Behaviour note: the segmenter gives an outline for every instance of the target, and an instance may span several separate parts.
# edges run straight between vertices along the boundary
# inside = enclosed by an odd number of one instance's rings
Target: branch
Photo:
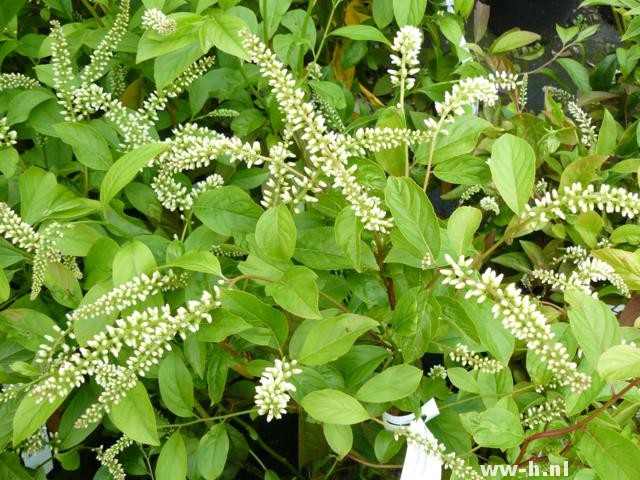
[[[519,466],[529,444],[537,439],[546,438],[550,438],[562,436],[583,428],[590,422],[604,412],[625,394],[633,388],[640,384],[640,377],[631,382],[623,389],[619,392],[611,397],[608,401],[585,418],[576,424],[562,429],[547,431],[535,434],[525,439],[521,447],[519,454],[514,463]]]

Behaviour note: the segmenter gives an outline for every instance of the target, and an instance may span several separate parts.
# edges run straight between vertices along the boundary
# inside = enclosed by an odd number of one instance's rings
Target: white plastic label
[[[438,457],[427,454],[421,446],[408,442],[406,455],[401,476],[401,480],[441,480],[442,465]],[[423,405],[421,412],[421,418],[416,419],[414,415],[410,414],[402,416],[395,416],[384,412],[383,417],[386,429],[394,431],[401,427],[408,427],[411,432],[423,436],[428,439],[434,439],[433,435],[426,426],[426,422],[440,414],[435,401],[432,399]]]

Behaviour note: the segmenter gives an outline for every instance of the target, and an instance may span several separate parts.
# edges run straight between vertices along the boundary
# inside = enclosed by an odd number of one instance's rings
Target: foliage
[[[537,68],[528,64],[544,54],[539,34],[515,29],[488,39],[486,6],[472,0],[429,2],[422,0],[95,0],[6,0],[1,3],[0,92],[0,384],[0,478],[28,478],[76,476],[99,479],[138,476],[160,480],[234,478],[391,478],[410,448],[437,457],[452,479],[480,479],[485,465],[568,464],[570,478],[635,478],[640,457],[638,422],[640,366],[637,297],[640,287],[639,176],[638,79],[640,3],[630,0],[584,2],[613,7],[625,43],[589,71],[579,51],[598,27],[556,27],[561,47]],[[382,419],[385,412],[417,414],[432,397],[440,410],[425,432],[391,426]],[[534,75],[547,75],[542,112],[528,109],[527,82]],[[36,466],[28,458],[46,446],[53,460]]]

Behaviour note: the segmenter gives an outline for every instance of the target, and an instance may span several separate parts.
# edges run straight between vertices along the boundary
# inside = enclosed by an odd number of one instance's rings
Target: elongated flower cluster
[[[97,459],[101,464],[107,468],[111,476],[115,480],[125,480],[126,476],[123,467],[118,460],[117,456],[128,447],[133,444],[133,441],[126,436],[122,436],[119,440],[106,450],[103,450],[103,446],[100,446],[97,450]]]
[[[213,175],[191,189],[175,180],[174,175],[178,172],[206,167],[215,161],[221,155],[229,155],[232,162],[243,161],[249,166],[262,163],[262,158],[260,154],[260,147],[258,143],[248,144],[235,137],[228,137],[205,128],[192,124],[187,124],[175,129],[173,138],[167,141],[170,145],[169,149],[162,153],[151,165],[156,164],[160,167],[152,183],[152,187],[163,206],[170,210],[188,210],[192,208],[195,198],[209,188],[214,188],[223,184],[223,179],[218,175]]]
[[[64,227],[54,222],[43,229],[41,233],[36,232],[32,227],[21,219],[6,203],[0,202],[0,234],[15,245],[29,253],[34,253],[33,266],[31,299],[35,299],[39,293],[43,284],[46,271],[50,262],[59,262],[66,266],[71,267],[70,270],[77,278],[81,278],[81,274],[73,258],[63,256],[57,247],[57,242],[63,235]]]
[[[561,272],[557,273],[552,271],[537,269],[532,272],[532,276],[549,285],[553,288],[561,291],[572,290],[577,290],[592,295],[596,296],[591,287],[592,283],[603,281],[608,281],[618,289],[623,296],[630,297],[630,291],[624,280],[620,275],[616,273],[614,268],[606,262],[592,257],[588,257],[576,262],[577,268],[569,276]]]
[[[515,91],[518,87],[519,83],[517,74],[511,73],[504,71],[489,74],[489,80],[493,82],[499,89],[506,91]]]
[[[54,222],[46,227],[39,236],[40,241],[36,250],[33,262],[32,289],[30,298],[33,300],[38,296],[41,290],[46,272],[50,262],[60,263],[62,260],[62,253],[58,250],[57,245],[58,241],[63,237],[63,227],[59,224]]]
[[[555,383],[559,385],[567,385],[575,392],[583,391],[590,386],[590,377],[577,371],[576,363],[572,362],[565,346],[559,342],[551,343],[554,337],[547,319],[530,297],[526,296],[512,283],[502,288],[501,283],[503,276],[490,269],[485,270],[480,279],[476,280],[476,273],[471,267],[473,260],[461,256],[457,262],[448,255],[444,256],[451,268],[440,271],[446,276],[443,283],[452,285],[457,289],[466,289],[465,298],[475,297],[480,304],[488,298],[494,302],[492,310],[495,315],[502,319],[503,324],[517,339],[525,341],[528,349],[538,354],[547,364],[549,371],[553,374]]]
[[[562,89],[546,86],[548,87],[544,87],[545,92],[554,97],[564,104],[566,104],[568,110],[580,130],[581,136],[581,143],[587,148],[597,143],[598,137],[595,127],[591,118],[588,113],[581,109],[577,103],[575,97]]]
[[[160,10],[153,8],[145,11],[142,17],[141,22],[144,27],[154,30],[157,33],[162,36],[169,36],[175,32],[177,24],[175,20],[167,16]]]
[[[85,67],[80,76],[82,84],[86,85],[99,79],[108,71],[110,62],[113,57],[118,46],[124,37],[127,31],[129,20],[129,14],[130,0],[120,0],[119,9],[113,24],[104,37],[93,51],[90,57],[90,63]]]
[[[94,318],[100,315],[109,315],[117,311],[121,311],[137,304],[158,293],[169,290],[179,288],[185,285],[186,277],[175,273],[170,269],[164,274],[156,270],[150,275],[142,274],[116,287],[98,298],[94,302],[84,305],[67,315],[69,325],[78,320]]]
[[[534,428],[539,425],[547,423],[565,414],[565,408],[564,401],[560,398],[556,398],[545,402],[540,405],[533,407],[531,407],[521,414],[521,420],[524,425],[530,428]]]
[[[7,117],[0,118],[0,148],[4,146],[11,146],[16,144],[17,134],[14,130],[12,130],[8,124]]]
[[[292,376],[301,373],[301,369],[295,367],[297,363],[294,359],[290,363],[285,359],[276,359],[273,367],[267,367],[263,372],[260,379],[260,385],[256,386],[255,403],[258,408],[258,415],[267,415],[267,421],[270,422],[273,418],[280,419],[286,412],[286,408],[290,399],[288,392],[295,391],[295,386],[288,381]]]
[[[391,83],[395,86],[399,86],[403,92],[412,89],[415,84],[415,78],[413,78],[419,71],[418,65],[419,65],[418,55],[420,51],[423,39],[422,32],[417,28],[410,25],[406,25],[399,30],[395,36],[393,44],[391,48],[395,53],[390,56],[392,64],[399,68],[387,70],[391,78]]]
[[[469,350],[468,346],[459,343],[449,355],[452,360],[460,363],[464,366],[479,371],[492,374],[498,372],[504,368],[503,364],[496,360],[488,357],[483,357],[476,353]]]
[[[393,431],[396,441],[400,436],[405,437],[408,443],[419,447],[428,455],[438,458],[444,467],[452,472],[454,477],[467,480],[483,480],[483,476],[474,470],[475,469],[453,452],[447,452],[445,446],[439,442],[434,436],[430,438],[419,432],[414,431],[408,427],[401,427]]]
[[[243,43],[253,62],[260,66],[262,74],[267,78],[291,133],[301,131],[300,138],[306,145],[313,167],[333,180],[333,187],[342,191],[356,215],[360,217],[366,229],[374,231],[387,231],[392,222],[386,218],[386,213],[381,207],[381,200],[369,194],[366,189],[357,182],[355,176],[356,166],[348,163],[349,157],[348,142],[342,134],[328,131],[324,117],[317,112],[311,102],[305,101],[305,92],[296,87],[296,81],[293,76],[276,57],[256,36],[247,31],[243,31]]]
[[[53,402],[58,398],[66,396],[73,388],[84,383],[86,375],[100,374],[100,382],[105,388],[96,403],[79,419],[78,424],[87,424],[93,421],[112,405],[114,400],[121,399],[135,383],[131,380],[136,376],[144,376],[150,368],[158,363],[166,350],[170,350],[170,342],[177,334],[186,339],[187,332],[196,332],[203,320],[208,322],[212,320],[209,311],[219,306],[219,290],[215,286],[213,295],[208,291],[204,291],[200,299],[188,301],[185,307],[179,307],[174,314],[168,305],[148,308],[142,311],[136,311],[124,318],[116,320],[115,325],[109,325],[86,342],[86,346],[73,351],[67,344],[63,344],[63,350],[56,358],[50,368],[51,374],[32,388],[32,394],[41,402],[46,400]],[[110,357],[119,358],[125,346],[130,353],[122,367],[104,367],[110,364]],[[41,345],[39,355],[48,355],[48,345]]]
[[[592,121],[591,117],[585,111],[580,108],[576,102],[572,101],[567,104],[568,110],[581,131],[581,143],[588,148],[596,143],[597,143],[598,137],[596,132],[596,128]]]
[[[491,196],[485,196],[480,200],[479,205],[481,209],[485,211],[492,212],[496,215],[499,215],[500,211],[500,208],[495,197]]]
[[[34,89],[40,86],[38,81],[19,73],[2,73],[0,76],[0,92],[7,90],[16,88],[27,89]]]
[[[211,56],[205,56],[189,66],[178,78],[161,90],[153,92],[145,101],[140,112],[144,117],[149,118],[153,121],[157,121],[158,117],[157,113],[165,109],[169,99],[174,98],[181,94],[191,83],[209,70],[215,61],[215,57]]]
[[[540,225],[557,218],[565,220],[567,215],[583,213],[596,210],[608,213],[617,213],[624,217],[631,219],[640,214],[640,196],[636,193],[632,193],[620,187],[615,187],[605,184],[598,189],[592,184],[585,188],[579,183],[575,183],[559,191],[555,189],[546,193],[541,199],[536,199],[534,206],[526,205],[525,210],[521,215],[522,220]]]
[[[453,89],[445,93],[445,97],[443,102],[436,102],[435,107],[438,114],[448,122],[452,122],[455,116],[463,115],[467,106],[482,102],[490,106],[494,105],[498,99],[498,92],[499,86],[493,81],[484,77],[469,77],[461,80],[451,88]],[[430,123],[427,123],[428,128]]]
[[[475,184],[477,185],[472,185],[465,189],[463,193],[460,195],[459,202],[460,205],[470,200],[471,198],[482,190],[482,186]]]
[[[72,109],[71,99],[75,76],[73,70],[69,45],[59,22],[55,20],[51,22],[51,61],[53,80],[53,85],[58,98],[58,102],[63,108],[63,115],[65,119],[69,116]]]

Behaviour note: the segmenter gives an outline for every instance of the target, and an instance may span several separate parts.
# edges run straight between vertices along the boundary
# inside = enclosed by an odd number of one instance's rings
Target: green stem
[[[316,63],[322,50],[332,23],[334,15],[338,5],[342,0],[333,0],[332,7],[322,38],[317,50],[314,56],[313,62]]]
[[[191,421],[182,423],[175,424],[171,424],[158,426],[158,429],[179,428],[196,424],[204,422],[208,422],[224,420],[231,418],[250,414],[255,412],[257,410],[254,408],[252,409],[230,413],[223,415],[208,417],[203,417],[196,420]]]
[[[313,10],[315,7],[317,0],[310,0],[309,3],[302,26],[301,35],[302,37],[306,37],[307,26]],[[304,55],[300,55],[299,66],[299,75],[301,78],[304,65]]]
[[[427,190],[431,172],[432,168],[433,157],[435,152],[435,147],[438,136],[446,118],[447,118],[449,112],[444,112],[440,119],[438,123],[431,142],[428,159],[427,168],[423,185],[423,189],[426,193]]]

